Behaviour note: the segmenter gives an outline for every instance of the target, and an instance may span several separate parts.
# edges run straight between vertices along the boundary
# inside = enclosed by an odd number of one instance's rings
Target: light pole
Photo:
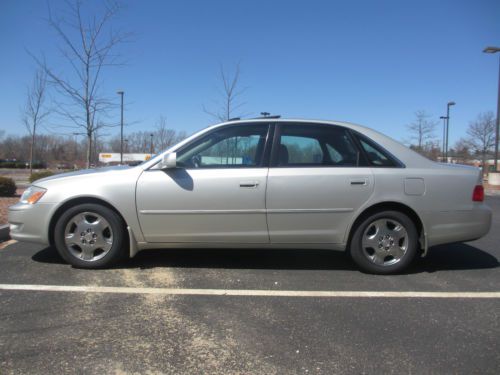
[[[448,152],[449,134],[449,130],[450,110],[450,106],[452,106],[456,104],[455,102],[451,101],[447,103],[447,106],[446,127],[445,154],[446,164],[448,161]]]
[[[442,152],[442,158],[444,162],[445,147],[446,131],[446,120],[449,119],[445,116],[440,116],[440,120],[441,118],[443,121],[443,135]]]
[[[121,129],[120,134],[120,164],[123,164],[123,141],[124,143],[123,136],[123,107],[124,91],[120,90],[121,91],[117,91],[117,94],[121,96],[121,118],[120,125]]]
[[[498,170],[498,151],[499,139],[500,117],[500,64],[499,65],[499,80],[498,85],[497,108],[496,128],[495,133],[495,146],[494,167],[494,171],[497,172]],[[485,53],[493,54],[497,52],[500,52],[500,48],[498,47],[491,47],[491,46],[486,48],[482,51]],[[499,64],[500,62],[499,58]]]

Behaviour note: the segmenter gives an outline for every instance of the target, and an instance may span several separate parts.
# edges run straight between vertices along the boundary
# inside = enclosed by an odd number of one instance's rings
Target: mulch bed
[[[16,194],[14,197],[0,197],[0,225],[6,224],[7,222],[7,215],[8,207],[18,202],[20,197],[24,190],[25,189],[17,189]]]

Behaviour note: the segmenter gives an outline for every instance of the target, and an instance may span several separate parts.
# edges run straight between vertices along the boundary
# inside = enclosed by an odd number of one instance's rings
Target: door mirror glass
[[[169,169],[176,168],[177,166],[176,157],[176,153],[174,152],[172,153],[168,153],[163,156],[162,160],[161,165],[160,164],[161,169]]]

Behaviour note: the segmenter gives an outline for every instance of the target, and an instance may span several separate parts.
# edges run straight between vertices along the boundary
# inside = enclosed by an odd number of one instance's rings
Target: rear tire
[[[126,236],[125,225],[119,215],[109,208],[98,204],[78,204],[70,208],[60,216],[56,223],[54,231],[54,241],[56,249],[64,260],[75,267],[91,269],[108,267],[116,263],[125,256],[125,251],[123,247]]]
[[[406,269],[414,259],[418,251],[418,233],[414,222],[406,215],[398,211],[383,211],[371,215],[366,218],[355,228],[350,244],[350,253],[353,260],[359,267],[363,271],[374,274],[391,274],[398,273]]]

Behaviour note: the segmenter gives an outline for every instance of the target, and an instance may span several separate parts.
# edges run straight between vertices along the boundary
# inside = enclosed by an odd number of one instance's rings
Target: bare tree
[[[146,130],[142,131],[128,133],[126,137],[127,139],[127,146],[128,152],[137,153],[149,153],[151,144],[151,134],[153,134],[156,139],[155,147],[158,148],[162,143],[157,139],[161,137],[159,134],[160,132],[157,126],[156,130],[150,131]],[[183,131],[177,132],[177,130],[165,128],[164,133],[168,135],[165,136],[162,150],[179,142],[186,138],[186,133]],[[108,140],[108,147],[113,152],[119,152],[120,146],[120,140],[119,135],[116,135]]]
[[[479,114],[475,121],[470,122],[467,131],[468,136],[467,141],[471,149],[477,154],[481,155],[483,170],[486,162],[486,155],[494,149],[495,141],[495,117],[493,112],[490,111]]]
[[[104,68],[120,65],[116,51],[117,47],[126,40],[126,35],[122,33],[117,33],[112,30],[111,25],[120,8],[118,3],[109,0],[104,3],[103,13],[87,15],[82,8],[82,0],[75,0],[72,4],[69,0],[65,3],[68,9],[67,17],[58,19],[54,18],[49,10],[49,25],[54,30],[60,41],[60,49],[73,74],[64,75],[49,67],[45,60],[34,57],[37,62],[44,71],[50,81],[65,100],[58,102],[55,111],[66,118],[72,123],[71,127],[83,130],[87,138],[86,164],[88,168],[91,162],[93,134],[101,128],[114,125],[106,124],[103,119],[114,104],[102,94],[101,86]]]
[[[38,69],[35,73],[32,85],[27,88],[27,96],[25,105],[21,111],[22,120],[31,137],[30,148],[30,159],[29,161],[30,173],[32,173],[33,167],[33,160],[35,145],[37,127],[42,124],[45,119],[49,115],[50,111],[45,104],[46,97],[47,77],[44,70]]]
[[[240,101],[241,96],[245,90],[245,88],[241,89],[239,86],[240,74],[240,64],[238,63],[235,67],[233,74],[227,72],[221,63],[218,79],[219,77],[221,85],[220,95],[220,99],[215,101],[215,103],[219,108],[215,110],[209,110],[203,106],[204,111],[218,121],[227,121],[235,117],[240,117],[234,114],[242,108],[245,103]]]
[[[167,120],[165,116],[161,115],[156,123],[155,132],[154,131],[155,139],[156,149],[160,151],[165,149],[170,146],[173,145],[176,137],[176,131],[167,127]]]
[[[406,127],[410,134],[410,143],[414,145],[416,150],[420,152],[424,151],[424,147],[428,142],[432,142],[435,138],[434,133],[437,123],[436,121],[432,121],[428,118],[432,117],[423,110],[419,110],[415,112],[416,120]]]
[[[459,162],[465,163],[471,158],[470,149],[470,143],[467,139],[461,138],[455,143],[454,149],[452,151]]]

